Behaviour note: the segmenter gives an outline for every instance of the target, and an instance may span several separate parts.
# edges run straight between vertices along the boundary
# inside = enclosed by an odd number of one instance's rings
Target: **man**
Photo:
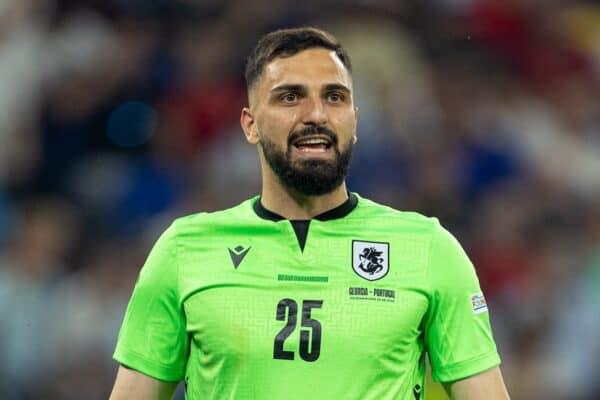
[[[433,219],[381,206],[347,191],[344,181],[352,147],[357,142],[350,59],[331,34],[312,28],[275,31],[262,38],[249,57],[246,72],[250,105],[241,112],[241,124],[248,142],[258,146],[263,183],[261,196],[225,211],[199,214],[176,220],[157,242],[141,272],[122,327],[114,357],[121,364],[111,399],[170,399],[177,382],[185,379],[187,399],[424,399],[425,352],[429,355],[434,379],[442,381],[453,399],[507,399],[484,300],[472,265],[454,238]]]

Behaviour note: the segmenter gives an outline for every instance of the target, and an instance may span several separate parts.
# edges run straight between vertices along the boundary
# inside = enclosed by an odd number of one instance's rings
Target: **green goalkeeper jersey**
[[[458,380],[496,366],[500,362],[490,328],[487,308],[473,266],[459,244],[436,220],[415,213],[398,211],[352,194],[344,204],[309,221],[288,221],[264,209],[257,197],[225,211],[198,214],[178,219],[159,238],[141,272],[125,315],[114,357],[121,364],[157,379],[168,381],[186,380],[186,398],[199,400],[252,399],[399,399],[424,399],[425,354],[429,356],[434,380],[444,382]]]

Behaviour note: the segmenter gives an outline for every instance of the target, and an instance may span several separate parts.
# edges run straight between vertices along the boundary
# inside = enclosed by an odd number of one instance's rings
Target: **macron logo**
[[[233,249],[228,248],[231,259],[235,268],[237,269],[237,268],[251,248],[252,247],[244,248],[243,246],[239,245]]]

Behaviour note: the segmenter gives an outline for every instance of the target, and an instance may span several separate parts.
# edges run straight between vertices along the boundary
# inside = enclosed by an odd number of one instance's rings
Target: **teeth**
[[[323,144],[327,145],[328,142],[326,140],[320,139],[308,139],[310,140],[306,140],[298,142],[297,145],[308,145],[319,144]]]

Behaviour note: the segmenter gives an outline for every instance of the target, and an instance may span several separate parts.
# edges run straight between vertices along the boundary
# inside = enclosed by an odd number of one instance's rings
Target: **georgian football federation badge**
[[[376,242],[372,242],[353,240],[352,245],[352,266],[354,271],[361,277],[370,281],[374,281],[382,278],[389,272],[389,243]]]

